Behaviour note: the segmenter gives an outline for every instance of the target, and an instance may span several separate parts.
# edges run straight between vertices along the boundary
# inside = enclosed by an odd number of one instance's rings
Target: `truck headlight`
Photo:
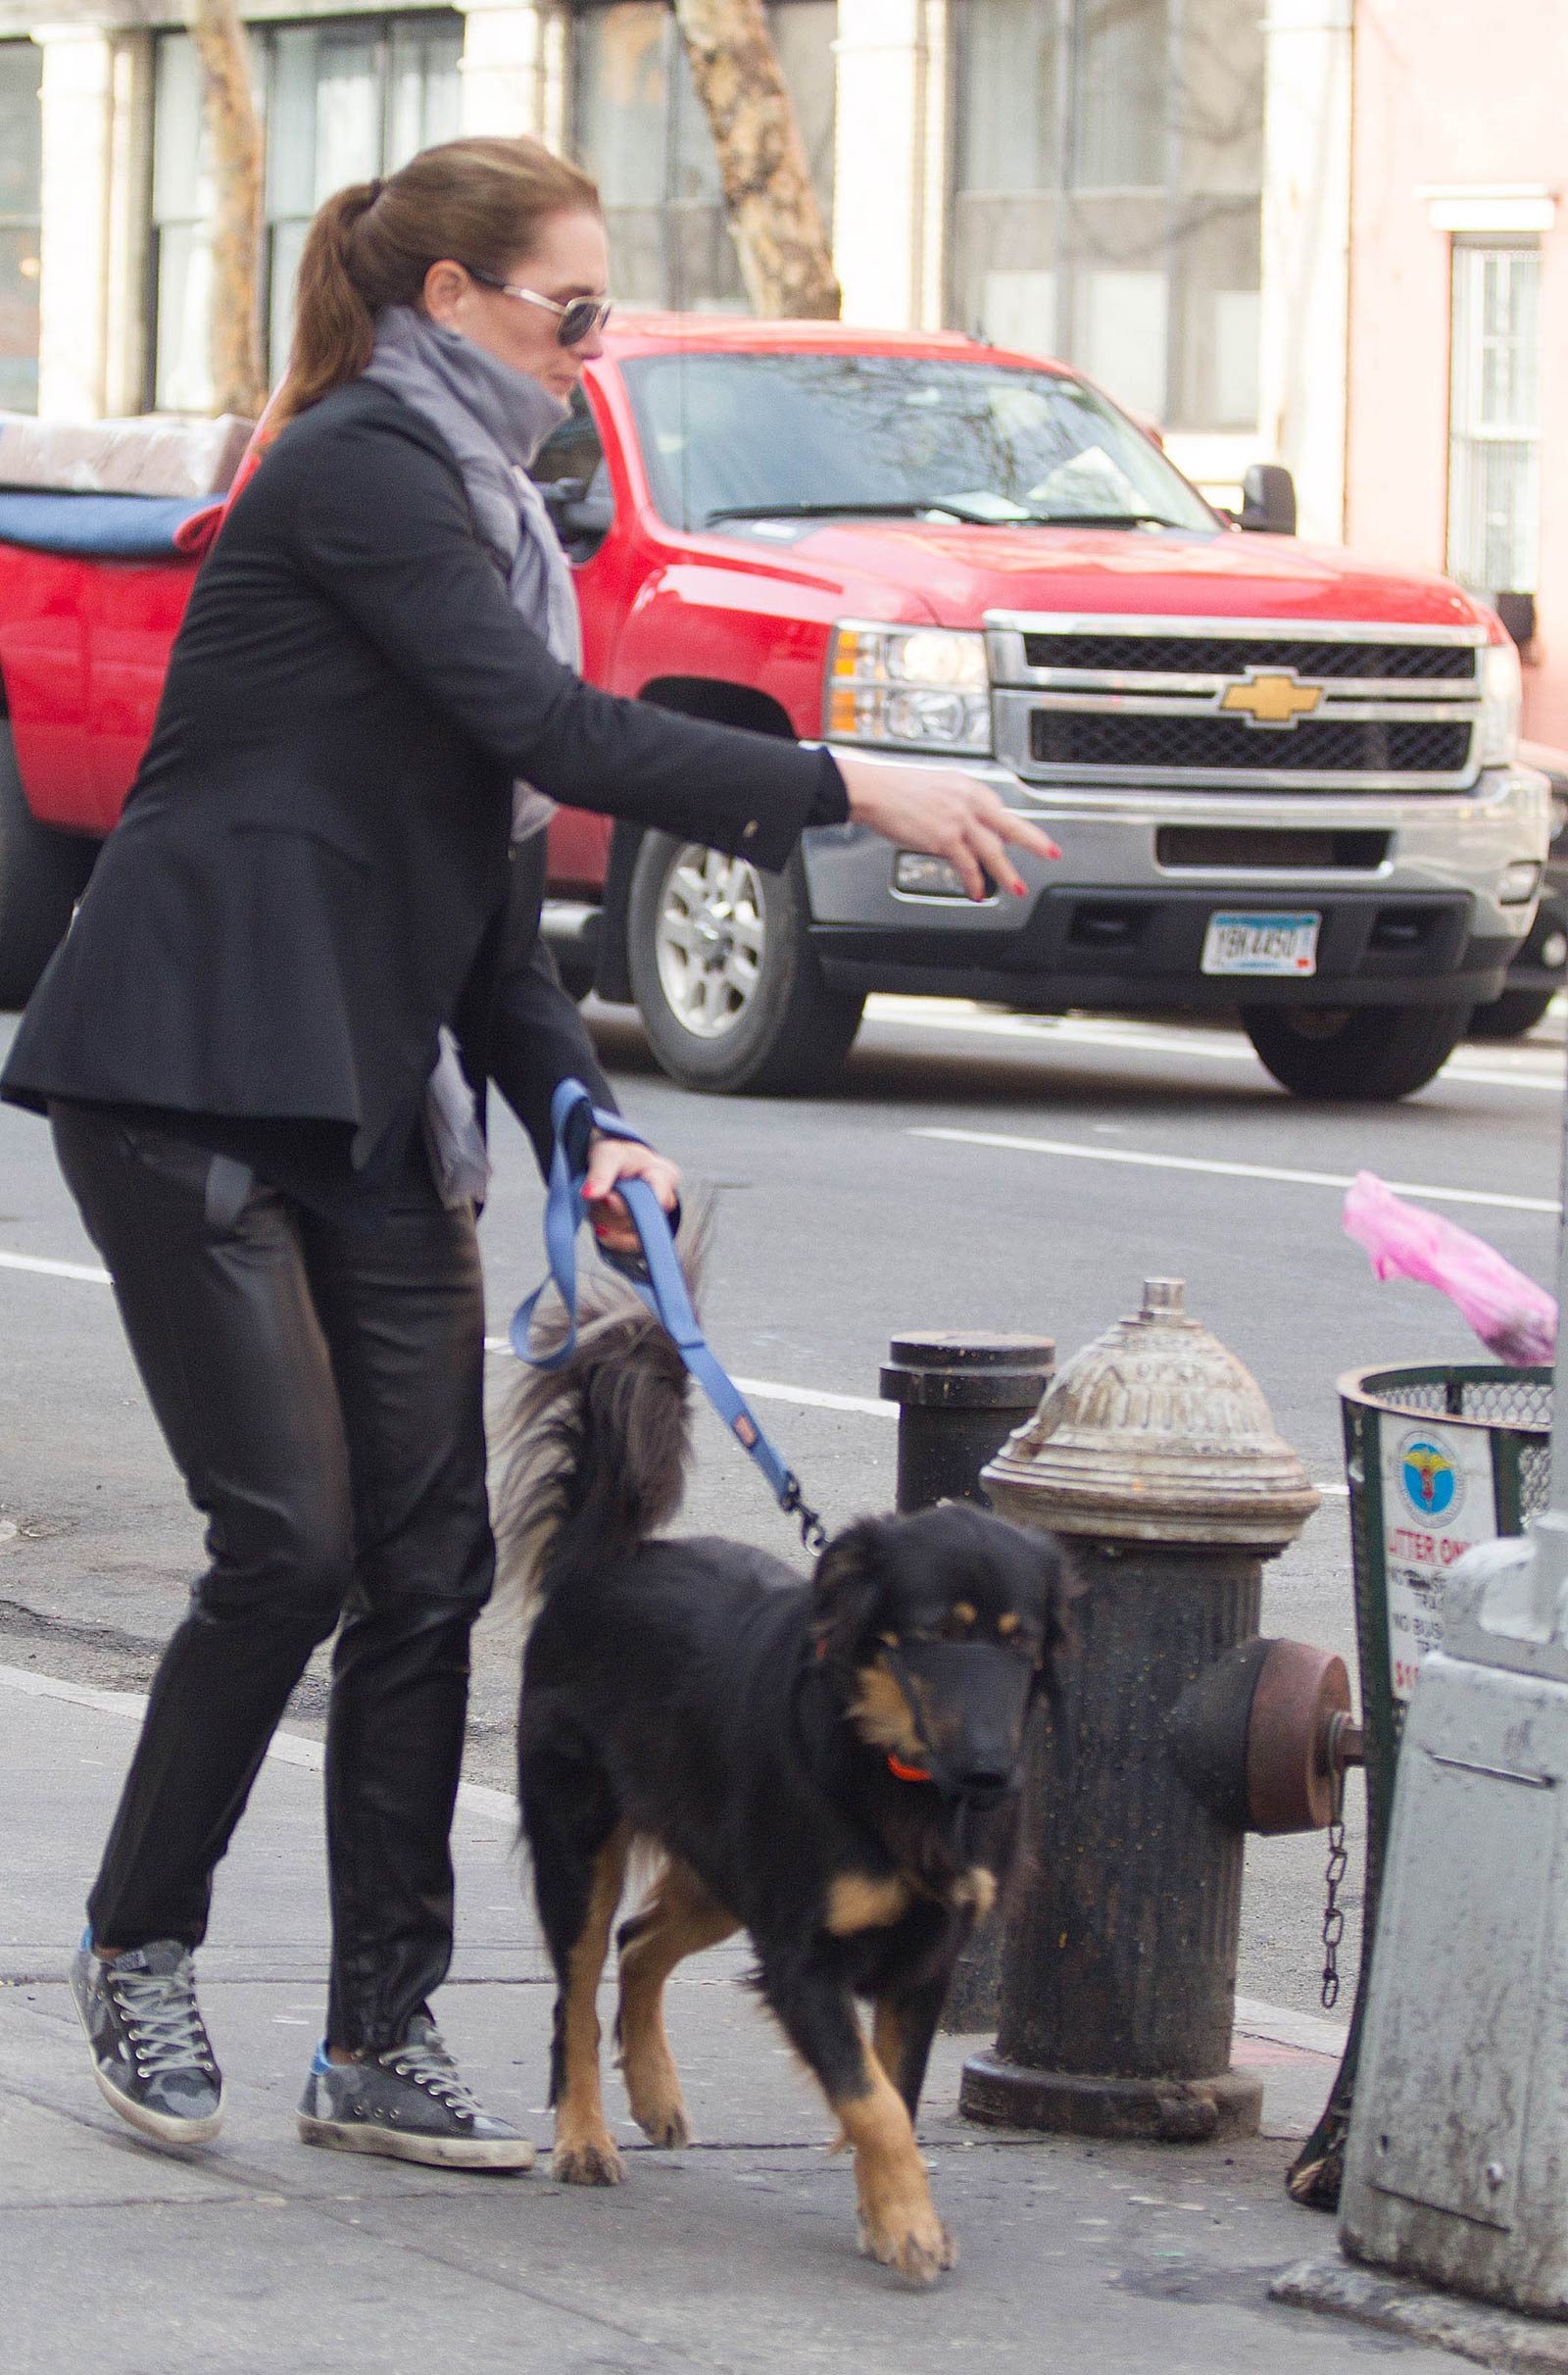
[[[1517,647],[1510,641],[1486,646],[1481,655],[1482,705],[1480,762],[1483,767],[1510,764],[1517,758],[1521,702],[1521,674]]]
[[[992,740],[990,693],[984,633],[954,630],[840,624],[834,631],[827,677],[825,733],[832,739],[975,755],[989,755]]]

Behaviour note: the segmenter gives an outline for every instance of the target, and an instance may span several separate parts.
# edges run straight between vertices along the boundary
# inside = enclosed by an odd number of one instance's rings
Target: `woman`
[[[600,345],[608,263],[597,194],[587,178],[527,140],[467,139],[423,153],[391,179],[342,191],[318,214],[304,252],[283,431],[238,497],[194,590],[138,781],[71,930],[22,1022],[0,1092],[50,1114],[62,1166],[108,1266],[148,1394],[207,1528],[208,1567],[161,1663],[72,1975],[104,2095],[145,2136],[193,2143],[217,2132],[222,2084],[193,1990],[213,1876],[284,1706],[315,1646],[336,1631],[325,1775],[333,1940],[326,2031],[300,2112],[307,2141],[464,2167],[525,2167],[532,2150],[463,2087],[428,2010],[451,1954],[453,1889],[448,1837],[464,1739],[469,1628],[492,1583],[481,1413],[482,1308],[473,1212],[484,1175],[467,1084],[486,1079],[514,836],[534,833],[551,798],[619,816],[782,867],[804,826],[852,818],[952,860],[977,896],[982,872],[1020,890],[1004,842],[1053,856],[1049,842],[962,774],[855,763],[609,698],[578,677],[570,579],[521,470]],[[591,1194],[637,1170],[671,1192],[669,1167],[624,1140],[595,1147]]]

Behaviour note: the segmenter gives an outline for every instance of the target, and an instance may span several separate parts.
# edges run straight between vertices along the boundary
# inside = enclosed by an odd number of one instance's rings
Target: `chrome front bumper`
[[[1200,921],[1215,909],[1313,909],[1348,919],[1344,931],[1325,926],[1324,965],[1313,981],[1243,984],[1247,998],[1279,994],[1322,1001],[1340,964],[1355,1000],[1485,996],[1532,926],[1536,897],[1504,899],[1510,867],[1544,862],[1549,832],[1547,779],[1524,766],[1488,769],[1465,793],[1251,793],[1042,787],[990,761],[966,769],[995,787],[1008,807],[1042,824],[1062,850],[1054,864],[1014,856],[1028,900],[995,894],[984,902],[911,895],[894,889],[894,851],[868,829],[851,825],[809,831],[803,848],[814,940],[824,961],[905,988],[940,988],[914,973],[969,972],[974,978],[952,994],[1042,1000],[1058,988],[1074,1003],[1123,1003],[1145,1006],[1184,1001],[1183,983],[1202,1004],[1237,1003],[1243,989],[1200,978]],[[1169,865],[1157,853],[1164,827],[1377,833],[1387,844],[1377,865],[1279,867]],[[1431,929],[1409,967],[1366,959],[1362,941],[1399,932],[1398,916],[1428,917]],[[1091,946],[1078,927],[1092,908],[1131,917],[1122,965],[1115,962],[1112,934],[1083,966],[1074,951]],[[989,988],[978,978],[996,967],[1004,978]]]

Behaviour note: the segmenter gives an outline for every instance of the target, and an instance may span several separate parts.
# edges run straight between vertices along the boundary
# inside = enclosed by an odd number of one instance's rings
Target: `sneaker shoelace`
[[[197,2006],[192,1982],[186,1973],[152,1973],[107,1967],[106,1987],[125,2025],[138,2073],[145,2078],[186,2071],[194,2064],[208,2076],[217,2078],[216,2061]]]
[[[421,2042],[411,2042],[382,2053],[377,2057],[393,2074],[416,2084],[454,2113],[475,2119],[482,2115],[479,2103],[463,2081],[451,2059],[437,2038]]]

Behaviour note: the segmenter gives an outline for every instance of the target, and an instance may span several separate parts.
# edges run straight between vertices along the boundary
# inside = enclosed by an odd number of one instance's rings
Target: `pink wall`
[[[1450,273],[1450,235],[1431,226],[1426,190],[1529,184],[1562,193],[1553,229],[1543,233],[1542,511],[1537,645],[1526,670],[1526,732],[1568,748],[1568,9],[1561,0],[1513,0],[1490,9],[1483,0],[1355,0],[1346,540],[1367,556],[1443,569],[1446,534]]]

